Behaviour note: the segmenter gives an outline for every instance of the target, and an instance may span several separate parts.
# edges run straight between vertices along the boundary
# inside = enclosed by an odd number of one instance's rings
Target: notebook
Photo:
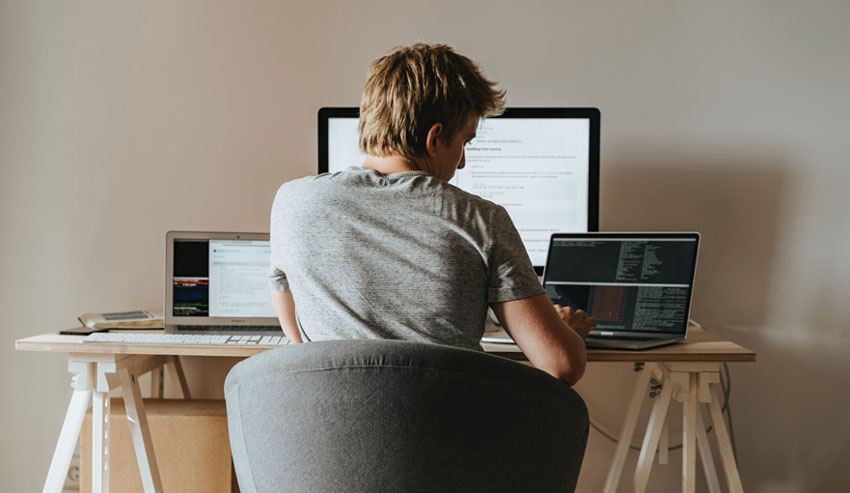
[[[560,233],[552,235],[543,277],[543,284],[547,295],[554,304],[585,310],[589,315],[597,318],[598,324],[585,341],[588,347],[603,348],[644,349],[683,341],[687,334],[700,235],[696,233],[649,232],[629,232],[625,233]]]
[[[270,261],[269,233],[201,232],[171,231],[166,234],[166,249],[164,326],[167,333],[206,334],[280,335],[282,330],[273,307],[268,276]]]

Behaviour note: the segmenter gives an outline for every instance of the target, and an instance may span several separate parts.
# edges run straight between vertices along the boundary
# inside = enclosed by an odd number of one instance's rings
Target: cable
[[[734,455],[737,463],[737,454],[734,436],[729,398],[731,391],[731,378],[727,363],[722,363],[726,374],[726,382],[725,385],[721,373],[720,383],[724,399],[724,403],[721,409],[721,414],[726,416],[728,425],[730,437]],[[590,426],[605,437],[615,443],[620,441],[613,436],[590,418]],[[683,444],[678,444],[667,448],[669,452],[674,451],[682,448]],[[700,324],[693,320],[689,320],[690,323],[700,328],[705,328]],[[641,447],[637,447],[630,443],[629,449],[641,451]],[[713,425],[709,425],[706,429],[706,434],[710,433],[713,429]]]

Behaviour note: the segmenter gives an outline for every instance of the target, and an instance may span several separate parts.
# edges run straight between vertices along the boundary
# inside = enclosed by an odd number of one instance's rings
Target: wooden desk
[[[667,463],[666,420],[671,398],[683,403],[683,492],[695,491],[695,467],[697,446],[711,493],[721,491],[699,403],[707,403],[718,442],[729,492],[743,491],[721,408],[720,365],[726,362],[754,362],[756,357],[754,352],[692,325],[684,343],[642,351],[588,349],[588,362],[635,362],[641,369],[609,472],[604,491],[612,493],[616,491],[643,401],[650,395],[655,398],[634,476],[634,491],[645,491],[657,450],[660,462]],[[93,407],[92,475],[94,492],[106,492],[109,487],[108,452],[108,421],[109,391],[114,388],[122,389],[141,475],[145,491],[163,491],[159,476],[137,377],[163,365],[168,375],[182,389],[184,398],[191,397],[177,356],[248,357],[268,349],[245,346],[175,346],[81,343],[82,336],[44,334],[15,341],[17,350],[68,353],[69,369],[74,379],[74,389],[43,491],[61,491],[88,405]],[[484,351],[516,360],[527,360],[515,345],[483,343]]]

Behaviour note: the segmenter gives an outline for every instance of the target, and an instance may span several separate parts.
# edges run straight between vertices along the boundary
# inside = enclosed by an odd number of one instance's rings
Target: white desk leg
[[[669,454],[669,425],[666,419],[663,425],[658,448],[658,463],[664,465],[668,464]]]
[[[163,399],[164,367],[160,367],[155,369],[150,372],[151,376],[151,389],[150,393],[151,397]]]
[[[638,377],[627,411],[626,417],[618,439],[618,441],[603,491],[606,493],[615,493],[617,489],[619,481],[640,412],[642,404],[645,399],[650,379],[655,372],[655,364],[651,363],[645,366],[639,373]]]
[[[118,370],[129,424],[142,481],[145,492],[159,492],[163,491],[159,472],[153,447],[141,393],[136,377],[128,368],[124,367]]]
[[[642,445],[634,478],[634,491],[639,492],[645,491],[659,441],[662,428],[666,419],[667,412],[675,384],[669,377],[665,376],[661,392],[653,406],[644,440]]]
[[[698,405],[696,415],[696,430],[697,434],[696,439],[699,453],[707,481],[710,493],[720,493],[721,491],[715,465],[713,459],[710,445],[706,431],[705,420],[703,419],[701,406]]]
[[[57,444],[43,489],[44,493],[62,492],[63,487],[76,446],[86,412],[91,403],[92,387],[92,380],[94,372],[93,364],[89,362],[83,362],[69,361],[69,371],[76,374],[75,387],[66,414]]]
[[[683,404],[683,454],[682,487],[684,493],[695,493],[696,436],[698,396],[698,372],[690,372],[689,377],[688,398]]]
[[[95,390],[93,394],[92,413],[92,489],[93,493],[109,493],[109,457],[110,413],[110,399],[108,390],[104,391]]]
[[[722,413],[721,407],[722,395],[718,384],[710,385],[711,389],[712,399],[709,405],[712,420],[718,443],[727,481],[727,485],[730,493],[739,493],[743,491],[742,485],[737,467],[728,432]]]
[[[169,376],[170,380],[180,388],[184,399],[191,399],[187,382],[178,356],[167,356],[165,366]]]

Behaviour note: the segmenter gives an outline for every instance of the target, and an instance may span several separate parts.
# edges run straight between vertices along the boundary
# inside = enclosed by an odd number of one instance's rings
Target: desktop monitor
[[[477,130],[477,137],[466,146],[466,167],[457,171],[450,184],[504,206],[517,228],[536,271],[541,275],[546,259],[550,237],[553,233],[598,231],[600,114],[597,108],[508,108],[501,116],[482,119]],[[340,171],[349,167],[362,165],[366,155],[359,149],[358,108],[320,108],[319,113],[319,173]]]

